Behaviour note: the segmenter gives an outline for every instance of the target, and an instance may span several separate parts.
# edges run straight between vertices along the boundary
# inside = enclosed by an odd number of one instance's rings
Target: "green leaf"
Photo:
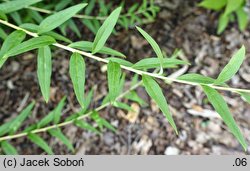
[[[86,122],[82,120],[77,120],[74,122],[76,126],[81,128],[84,129],[88,130],[95,133],[100,135],[100,131],[99,131],[95,128]]]
[[[54,121],[54,124],[56,124],[60,121],[61,113],[62,115],[62,110],[65,104],[66,97],[63,97],[58,104],[55,109],[50,112],[48,113],[50,114],[48,114],[37,123],[37,127],[40,128],[41,128],[47,125],[51,122]]]
[[[157,56],[159,59],[160,64],[161,68],[162,69],[163,69],[163,65],[164,61],[163,60],[164,58],[161,50],[159,46],[153,38],[147,33],[142,29],[140,27],[136,27],[137,29],[143,36],[148,42],[151,46],[155,52]]]
[[[43,0],[15,0],[6,2],[0,4],[0,7],[1,11],[7,14],[8,13],[16,11],[26,7],[32,5],[41,1]]]
[[[238,20],[238,24],[241,31],[245,30],[248,24],[249,18],[248,13],[244,11],[244,7],[240,8],[236,11],[236,13]]]
[[[25,119],[30,115],[33,108],[35,104],[34,100],[33,102],[28,105],[11,123],[10,126],[11,134],[14,134],[19,128]]]
[[[72,17],[78,12],[86,6],[88,5],[85,3],[81,3],[83,4],[80,4],[73,6],[61,11],[54,14],[46,18],[41,22],[39,26],[38,31],[39,34],[47,32],[52,30],[59,26],[68,20]]]
[[[6,53],[18,45],[24,40],[26,36],[25,32],[21,31],[22,30],[19,30],[12,32],[5,40],[3,43],[3,44],[0,51],[0,68],[1,68],[3,64],[4,64],[7,59],[7,57],[5,55]]]
[[[244,46],[242,46],[233,56],[229,62],[223,69],[216,80],[215,80],[214,84],[221,84],[231,79],[238,71],[245,58],[245,55],[246,51]]]
[[[72,43],[72,41],[66,37],[59,34],[55,32],[51,31],[47,32],[42,34],[45,35],[52,37],[57,40],[62,41],[69,43]]]
[[[50,155],[54,155],[53,154],[52,150],[46,142],[39,136],[35,134],[31,133],[29,133],[27,137],[29,137],[27,138],[33,142],[33,143],[37,145],[41,148],[47,153]]]
[[[98,124],[98,126],[102,129],[103,126],[109,129],[114,132],[116,132],[116,129],[107,121],[99,116],[99,114],[95,111],[91,114],[91,118]]]
[[[85,78],[85,63],[83,57],[79,54],[74,52],[70,59],[70,76],[73,84],[74,90],[75,93],[78,101],[82,108],[84,109],[84,96]]]
[[[225,5],[226,7],[227,1],[228,0],[203,0],[200,4],[199,2],[199,6],[202,7],[209,9],[215,10],[219,10],[223,8]]]
[[[8,35],[7,35],[5,31],[0,27],[0,38],[4,40],[6,39]]]
[[[156,81],[152,78],[150,76],[142,75],[143,84],[144,84],[146,90],[149,95],[157,104],[166,117],[168,121],[175,131],[177,135],[178,133],[178,131],[169,109],[167,102],[160,87]]]
[[[80,42],[75,42],[70,44],[69,47],[75,48],[85,51],[91,52],[93,48],[94,43],[87,41],[78,41]],[[121,57],[125,58],[125,55],[120,52],[117,51],[107,47],[103,46],[98,52],[98,53],[103,54],[111,55],[114,56]]]
[[[54,124],[58,124],[60,120],[62,114],[62,110],[65,104],[66,97],[63,97],[60,101],[56,108],[54,110]]]
[[[225,15],[229,15],[231,13],[235,11],[242,5],[245,0],[227,0],[227,5],[225,11]]]
[[[18,153],[15,148],[16,147],[13,147],[10,143],[6,141],[2,141],[1,143],[1,147],[3,151],[6,155],[18,155]]]
[[[221,34],[226,28],[227,27],[229,22],[230,16],[222,14],[221,14],[219,18],[218,26],[217,30],[217,34]]]
[[[6,53],[5,56],[9,57],[18,55],[25,52],[33,50],[39,48],[49,45],[50,45],[56,42],[52,37],[46,36],[42,36],[38,37],[32,38],[16,46]]]
[[[136,102],[142,106],[146,106],[148,104],[140,97],[139,97],[135,91],[131,91],[130,93],[125,96],[125,98],[130,100]]]
[[[67,148],[73,152],[74,152],[74,148],[72,144],[69,139],[65,136],[59,128],[54,128],[56,129],[50,129],[48,132],[53,136],[60,140],[61,142],[67,146]]]
[[[173,68],[177,66],[178,65],[186,65],[190,63],[184,61],[173,58],[165,58],[161,61],[163,62],[161,66],[161,62],[159,58],[146,58],[144,59],[143,59],[133,65],[132,67],[136,69],[148,69],[157,68],[162,66],[164,68]]]
[[[89,107],[92,101],[93,96],[94,92],[94,88],[93,87],[85,98],[84,100],[84,104],[85,108],[81,111],[81,113],[85,113]]]
[[[114,106],[121,109],[128,111],[133,111],[133,110],[130,106],[125,103],[119,102],[114,102],[113,106]]]
[[[221,95],[214,89],[210,87],[206,86],[202,86],[203,89],[208,98],[208,99],[218,113],[221,117],[230,130],[240,143],[246,152],[247,148],[247,144],[242,134],[233,117],[231,114],[229,109],[225,101]]]
[[[121,69],[119,64],[111,61],[109,61],[108,66],[108,82],[109,94],[110,100],[111,102],[115,101],[117,97],[119,94],[119,86],[117,85],[120,85],[120,81],[122,73]]]
[[[250,104],[250,94],[248,93],[242,92],[238,92],[241,96],[243,100]]]
[[[102,49],[113,30],[119,17],[120,13],[122,9],[123,8],[119,7],[113,11],[110,15],[104,22],[103,24],[98,31],[95,38],[93,46],[92,53],[94,54],[98,52]]]
[[[38,52],[37,67],[37,71],[38,79],[40,87],[44,100],[48,103],[50,96],[50,89],[52,70],[52,66],[51,51],[48,45],[43,47],[39,48]]]
[[[215,80],[212,78],[208,77],[198,74],[193,73],[191,74],[186,74],[181,76],[177,78],[179,80],[191,82],[195,83],[204,84],[213,84]]]
[[[118,63],[118,64],[129,67],[133,66],[133,63],[130,62],[123,59],[111,57],[110,58],[106,58],[107,60]]]

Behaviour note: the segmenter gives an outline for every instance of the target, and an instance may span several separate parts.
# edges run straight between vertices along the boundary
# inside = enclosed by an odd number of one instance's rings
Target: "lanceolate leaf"
[[[82,108],[84,108],[84,97],[85,79],[85,63],[83,57],[79,54],[74,52],[70,59],[70,76],[73,84],[74,90],[75,93],[78,101]]]
[[[143,85],[144,85],[146,90],[149,95],[157,104],[166,117],[170,124],[173,128],[175,131],[177,135],[178,133],[178,131],[169,109],[167,102],[164,96],[160,87],[154,79],[149,76],[143,75],[142,77],[143,81]]]
[[[65,104],[66,97],[63,97],[60,101],[56,108],[54,110],[54,124],[58,124],[60,120],[62,114],[62,110]]]
[[[155,52],[160,61],[160,65],[163,69],[163,63],[164,63],[163,59],[163,55],[159,46],[153,38],[147,33],[142,29],[140,27],[136,27],[137,29],[143,36],[148,42],[151,46]]]
[[[8,13],[16,11],[28,6],[29,6],[38,2],[43,1],[41,0],[13,0],[11,1],[10,1],[3,3],[0,4],[0,10],[5,13]]]
[[[76,48],[84,51],[88,51],[91,52],[93,48],[93,45],[94,43],[87,41],[78,41],[80,42],[75,42],[69,45],[69,47]],[[111,55],[114,56],[121,57],[125,58],[125,55],[120,52],[117,51],[107,47],[103,46],[98,52],[98,53],[103,54]]]
[[[38,53],[37,67],[37,71],[38,79],[41,91],[44,98],[46,102],[47,103],[48,103],[50,96],[50,87],[52,71],[52,66],[51,51],[49,47],[50,46],[45,46],[41,48],[39,48]]]
[[[107,60],[118,63],[118,64],[123,65],[129,67],[133,66],[133,63],[132,63],[128,61],[123,59],[112,57],[108,58],[106,58]]]
[[[0,69],[4,63],[7,59],[7,57],[5,55],[7,52],[19,44],[24,40],[26,36],[25,32],[21,31],[22,30],[19,30],[12,32],[5,40],[3,43],[3,44],[0,51]]]
[[[195,83],[204,84],[213,84],[215,80],[212,78],[208,77],[198,74],[192,73],[194,74],[186,74],[179,77],[178,76],[178,80],[181,80]]]
[[[215,84],[221,84],[229,80],[236,74],[239,69],[245,58],[245,48],[243,45],[233,56],[229,62],[223,69],[214,83]]]
[[[158,58],[146,58],[144,59],[143,59],[138,62],[132,66],[133,68],[138,69],[148,69],[157,68],[161,67],[160,59]],[[163,68],[172,68],[177,66],[178,65],[186,65],[190,63],[184,61],[172,58],[165,58],[161,61],[163,62],[162,65]]]
[[[39,26],[38,31],[39,34],[47,32],[52,30],[59,26],[75,15],[78,12],[82,9],[88,4],[85,3],[81,3],[83,4],[80,4],[73,6],[61,11],[54,14],[48,17],[41,22]]]
[[[76,120],[75,123],[75,125],[83,129],[85,129],[100,135],[100,132],[95,128],[86,122],[82,120]]]
[[[248,14],[244,9],[244,7],[240,8],[236,11],[237,18],[238,20],[238,24],[241,31],[242,31],[247,27],[249,19],[249,15]]]
[[[28,51],[43,47],[47,45],[51,45],[51,44],[55,43],[55,41],[52,37],[46,36],[42,36],[38,37],[32,38],[16,46],[6,53],[5,56],[10,57],[10,56],[14,56]]]
[[[91,115],[91,117],[98,125],[102,130],[103,126],[113,131],[114,132],[116,132],[116,130],[109,122],[102,118],[100,116],[95,110]]]
[[[121,76],[122,72],[121,71],[120,65],[114,62],[110,61],[109,60],[108,67],[108,83],[109,93],[110,101],[114,102],[117,97],[119,93],[119,88]]]
[[[226,5],[225,15],[229,15],[231,13],[235,11],[242,5],[245,0],[227,0],[227,7]]]
[[[104,22],[100,29],[98,31],[95,38],[93,46],[92,53],[94,54],[98,52],[102,49],[106,42],[108,38],[112,32],[118,19],[122,8],[120,7],[116,9],[110,14],[110,15]]]
[[[214,89],[207,86],[202,86],[204,91],[208,98],[208,99],[218,113],[221,117],[230,130],[240,143],[246,152],[247,148],[247,144],[242,134],[233,117],[225,101],[221,95]]]
[[[200,6],[208,9],[219,10],[225,6],[227,4],[227,0],[204,0],[198,5]]]
[[[2,141],[1,143],[1,147],[3,151],[6,155],[17,155],[18,153],[14,147],[8,142],[6,141]]]
[[[54,128],[56,129],[51,129],[48,131],[50,134],[58,139],[67,146],[67,148],[73,152],[74,152],[74,148],[70,141],[62,132],[59,128]]]
[[[41,148],[47,153],[50,155],[53,155],[53,153],[51,149],[47,143],[39,136],[35,134],[31,133],[29,133],[27,137],[29,137],[27,138],[33,142],[33,143],[37,145]]]

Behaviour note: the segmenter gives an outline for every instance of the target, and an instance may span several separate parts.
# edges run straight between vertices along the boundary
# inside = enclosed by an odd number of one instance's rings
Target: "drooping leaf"
[[[245,48],[243,45],[233,56],[229,62],[223,69],[216,80],[215,80],[214,84],[221,84],[229,80],[236,74],[239,69],[245,58]]]
[[[236,11],[237,18],[238,20],[238,24],[241,31],[245,30],[246,26],[247,27],[249,21],[249,17],[248,14],[244,9],[244,7],[240,8]]]
[[[225,11],[225,15],[229,15],[231,13],[235,11],[242,5],[245,0],[227,0],[227,3]]]
[[[1,143],[1,147],[3,151],[6,155],[18,155],[18,153],[16,149],[15,150],[15,146],[14,148],[10,143],[6,141],[2,141]]]
[[[109,122],[102,118],[100,116],[95,110],[91,115],[91,117],[98,125],[102,130],[103,126],[109,129],[114,132],[116,132],[116,130]]]
[[[52,37],[46,36],[42,36],[38,37],[32,38],[16,46],[10,50],[4,55],[8,57],[9,57],[18,55],[25,52],[39,48],[49,45],[50,45],[56,42]]]
[[[108,83],[109,93],[110,101],[112,101],[112,102],[116,100],[116,99],[119,94],[119,89],[118,85],[120,85],[120,81],[122,72],[119,64],[111,61],[109,61],[108,66]]]
[[[91,52],[93,48],[94,43],[87,41],[78,41],[80,42],[75,42],[69,45],[69,47],[75,48],[85,51]],[[125,55],[120,52],[117,51],[107,47],[103,46],[98,52],[98,53],[103,54],[105,54],[114,56],[121,57],[125,58]]]
[[[86,122],[82,120],[77,120],[74,122],[76,126],[81,128],[84,129],[88,130],[95,133],[100,135],[100,131],[99,131],[91,125]]]
[[[35,144],[41,148],[47,153],[50,155],[53,155],[53,152],[49,145],[38,135],[37,134],[29,133],[27,137],[28,137],[29,141],[30,140]]]
[[[199,74],[193,73],[191,74],[186,74],[181,76],[177,78],[179,80],[191,82],[195,83],[204,84],[213,84],[215,80],[212,78],[201,75]]]
[[[222,14],[221,14],[219,18],[218,26],[217,30],[217,34],[221,34],[226,28],[228,25],[230,18],[230,16]]]
[[[143,85],[144,85],[146,90],[149,95],[157,104],[166,117],[168,121],[175,131],[177,135],[178,133],[178,131],[169,109],[167,102],[160,87],[156,81],[152,78],[149,76],[143,75],[142,77],[143,81]]]
[[[56,129],[50,129],[48,132],[53,136],[60,140],[61,142],[67,146],[67,148],[73,152],[74,152],[74,148],[72,144],[69,139],[65,136],[59,128],[54,128]]]
[[[52,66],[51,51],[48,45],[43,47],[39,48],[38,52],[37,67],[37,73],[39,84],[44,100],[48,103],[50,96],[50,87],[52,71]]]
[[[177,66],[178,65],[186,65],[190,63],[184,61],[172,58],[165,58],[161,61],[163,62],[161,66],[160,59],[158,58],[146,58],[144,59],[143,59],[133,65],[132,67],[136,69],[147,69],[158,68],[162,66],[164,68],[172,68]]]
[[[22,30],[19,30],[12,32],[5,40],[3,43],[3,44],[0,51],[0,69],[4,63],[7,59],[7,57],[5,55],[8,51],[12,49],[19,44],[24,40],[26,35],[25,32],[21,31]]]
[[[214,89],[210,87],[206,86],[202,86],[202,87],[210,102],[221,117],[232,133],[237,139],[240,143],[246,152],[247,146],[247,144],[242,134],[233,117],[225,101],[221,95]]]
[[[203,0],[199,5],[199,6],[209,9],[215,10],[219,10],[223,8],[227,3],[227,0]]]
[[[92,53],[94,54],[98,52],[102,49],[106,42],[108,38],[112,32],[115,26],[120,14],[122,8],[120,7],[119,7],[113,11],[110,15],[104,22],[103,24],[98,31],[95,38],[93,45]]]
[[[43,0],[11,0],[13,1],[8,1],[0,4],[0,7],[1,11],[7,14],[8,13],[16,11],[26,7],[32,5],[41,1]]]
[[[59,26],[68,20],[87,5],[86,3],[82,3],[68,8],[54,14],[44,19],[40,24],[38,29],[38,33],[41,34],[52,30]]]
[[[151,46],[155,52],[157,56],[159,59],[160,65],[162,69],[163,67],[163,63],[164,63],[163,59],[164,59],[162,52],[159,46],[153,38],[147,33],[142,29],[140,27],[136,27],[137,29],[143,36],[148,42]]]
[[[75,94],[79,103],[84,110],[84,96],[85,78],[85,63],[83,57],[79,54],[74,52],[70,59],[70,75],[73,85]]]

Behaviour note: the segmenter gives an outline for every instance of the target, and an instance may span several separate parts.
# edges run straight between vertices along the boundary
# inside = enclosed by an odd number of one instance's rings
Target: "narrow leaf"
[[[75,48],[85,51],[91,52],[93,48],[94,43],[87,41],[78,41],[80,42],[75,42],[70,44],[69,47]],[[98,53],[103,54],[111,55],[114,56],[121,57],[125,58],[125,55],[120,52],[117,51],[107,47],[103,46],[98,52]]]
[[[65,136],[59,128],[55,128],[57,129],[50,129],[48,132],[53,136],[60,140],[63,144],[65,144],[70,151],[74,152],[74,148],[72,144],[69,139]]]
[[[92,53],[94,54],[98,52],[102,49],[113,30],[119,17],[120,13],[122,9],[123,8],[119,7],[113,11],[110,15],[104,22],[103,24],[98,31],[95,38],[93,46]]]
[[[16,11],[31,5],[39,2],[43,0],[13,0],[11,1],[5,2],[0,4],[0,7],[1,11],[7,14],[8,13]]]
[[[52,70],[52,66],[51,51],[49,47],[50,46],[45,46],[41,48],[39,48],[38,53],[37,68],[37,72],[39,84],[42,94],[46,103],[48,103],[50,96],[50,89]]]
[[[102,130],[102,128],[103,126],[109,129],[114,132],[116,132],[116,130],[109,122],[102,118],[100,116],[95,110],[91,115],[91,117],[98,125]]]
[[[177,66],[178,65],[186,65],[190,63],[184,61],[173,58],[165,58],[161,61],[163,62],[161,66],[161,62],[159,58],[146,58],[144,59],[143,59],[133,65],[132,67],[136,69],[147,69],[158,68],[162,66],[164,68],[172,68]]]
[[[142,76],[143,82],[143,83],[147,92],[149,95],[157,104],[166,117],[168,121],[175,131],[177,135],[178,133],[178,131],[169,109],[167,102],[160,87],[154,79],[148,76],[144,75]]]
[[[231,13],[235,11],[242,5],[245,0],[227,0],[227,5],[225,11],[225,15],[229,15]]]
[[[210,87],[206,86],[202,86],[203,89],[208,98],[208,99],[218,113],[221,117],[230,130],[240,143],[246,152],[247,148],[247,144],[242,134],[233,117],[225,101],[221,95],[214,89]]]
[[[84,109],[84,96],[85,78],[85,63],[83,57],[79,54],[74,52],[70,59],[70,76],[73,84],[74,90],[75,93],[78,101],[82,108]]]
[[[114,102],[117,97],[119,93],[119,86],[118,86],[120,83],[121,73],[122,75],[121,69],[119,64],[111,61],[109,61],[108,66],[108,83],[109,93],[110,101]]]
[[[1,147],[3,151],[6,155],[18,155],[18,153],[15,148],[16,147],[13,147],[10,143],[6,141],[2,141],[1,143]]]
[[[118,63],[118,64],[123,65],[129,67],[133,66],[133,63],[132,63],[128,61],[123,59],[112,57],[108,58],[106,58],[107,60]]]
[[[46,36],[42,36],[38,37],[32,38],[16,46],[6,53],[5,56],[9,57],[11,56],[15,56],[22,53],[39,48],[55,43],[55,41],[52,37]]]
[[[83,4],[80,4],[73,6],[61,11],[54,14],[48,17],[41,22],[39,26],[38,31],[39,34],[47,32],[52,30],[59,26],[68,20],[87,5],[86,3],[81,3]]]
[[[41,148],[47,153],[50,155],[54,155],[53,154],[52,150],[46,142],[39,136],[35,134],[31,133],[29,133],[27,137],[29,137],[27,138],[33,142],[33,143],[37,145]]]
[[[238,24],[241,31],[245,30],[247,26],[249,21],[249,17],[248,14],[244,9],[244,7],[240,8],[236,11],[236,13],[238,20]]]
[[[100,135],[100,132],[95,128],[86,122],[82,120],[76,120],[75,123],[76,126],[81,128],[84,129],[88,130],[95,133]]]
[[[199,6],[209,9],[218,10],[222,9],[227,3],[227,0],[203,0],[200,4],[199,2]]]
[[[204,76],[199,74],[191,73],[193,74],[186,74],[179,77],[178,76],[178,80],[186,81],[195,83],[204,84],[213,84],[215,80],[209,77]]]
[[[225,82],[229,80],[236,74],[239,69],[245,58],[245,55],[246,51],[244,46],[242,46],[233,56],[229,62],[223,69],[214,83],[215,84],[220,84]]]
[[[65,104],[66,97],[63,97],[60,101],[56,108],[54,110],[54,124],[58,124],[60,120],[62,114],[62,110]]]
[[[164,58],[160,48],[159,46],[153,38],[147,33],[142,29],[140,27],[136,27],[137,29],[143,36],[148,42],[151,46],[155,52],[160,61],[160,65],[162,69],[163,67],[163,62],[164,64],[163,58]]]

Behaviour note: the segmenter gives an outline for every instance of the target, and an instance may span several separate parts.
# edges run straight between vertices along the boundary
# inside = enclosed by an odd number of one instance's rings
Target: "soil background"
[[[208,103],[204,94],[200,88],[176,83],[169,85],[159,80],[170,106],[180,134],[176,135],[156,105],[148,96],[143,88],[138,88],[137,93],[150,105],[140,108],[139,116],[134,124],[123,117],[128,112],[109,107],[100,112],[101,116],[111,122],[118,130],[116,134],[104,128],[103,134],[99,136],[71,125],[64,127],[63,131],[73,143],[77,154],[141,154],[145,155],[178,154],[243,154],[242,148]],[[196,7],[199,0],[175,0],[171,1],[157,0],[156,2],[161,8],[155,22],[142,26],[145,30],[155,38],[166,54],[170,55],[177,49],[183,49],[182,58],[190,62],[192,66],[166,71],[169,73],[198,73],[215,78],[230,59],[234,52],[244,44],[247,50],[246,59],[239,72],[228,84],[233,87],[250,89],[250,26],[245,31],[240,32],[236,23],[231,23],[225,32],[221,36],[216,35],[218,13]],[[14,117],[32,100],[36,101],[35,109],[30,118],[24,124],[23,129],[29,124],[37,121],[46,115],[49,111],[53,109],[63,96],[67,96],[67,104],[63,111],[63,117],[68,116],[80,108],[74,95],[71,81],[69,77],[69,53],[59,49],[54,49],[53,58],[53,71],[51,89],[51,103],[45,104],[40,93],[36,73],[36,53],[28,53],[9,60],[0,71],[0,123],[3,123]],[[152,49],[136,30],[132,28],[127,31],[118,27],[118,35],[110,37],[108,42],[109,46],[126,54],[129,61],[134,62],[144,58],[154,56]],[[96,85],[95,95],[90,108],[98,107],[107,93],[107,79],[104,65],[95,61],[86,58],[86,92]],[[250,105],[243,101],[238,95],[228,92],[222,92],[246,140],[250,145]],[[21,154],[43,154],[42,150],[25,138],[20,138],[11,141]],[[52,138],[46,133],[40,134],[49,144],[56,154],[71,154],[63,144]],[[82,36],[81,40],[93,40],[93,35],[83,26],[79,24]],[[75,41],[80,40],[73,33],[69,32],[68,37]],[[133,75],[127,71],[127,84],[128,86]]]

